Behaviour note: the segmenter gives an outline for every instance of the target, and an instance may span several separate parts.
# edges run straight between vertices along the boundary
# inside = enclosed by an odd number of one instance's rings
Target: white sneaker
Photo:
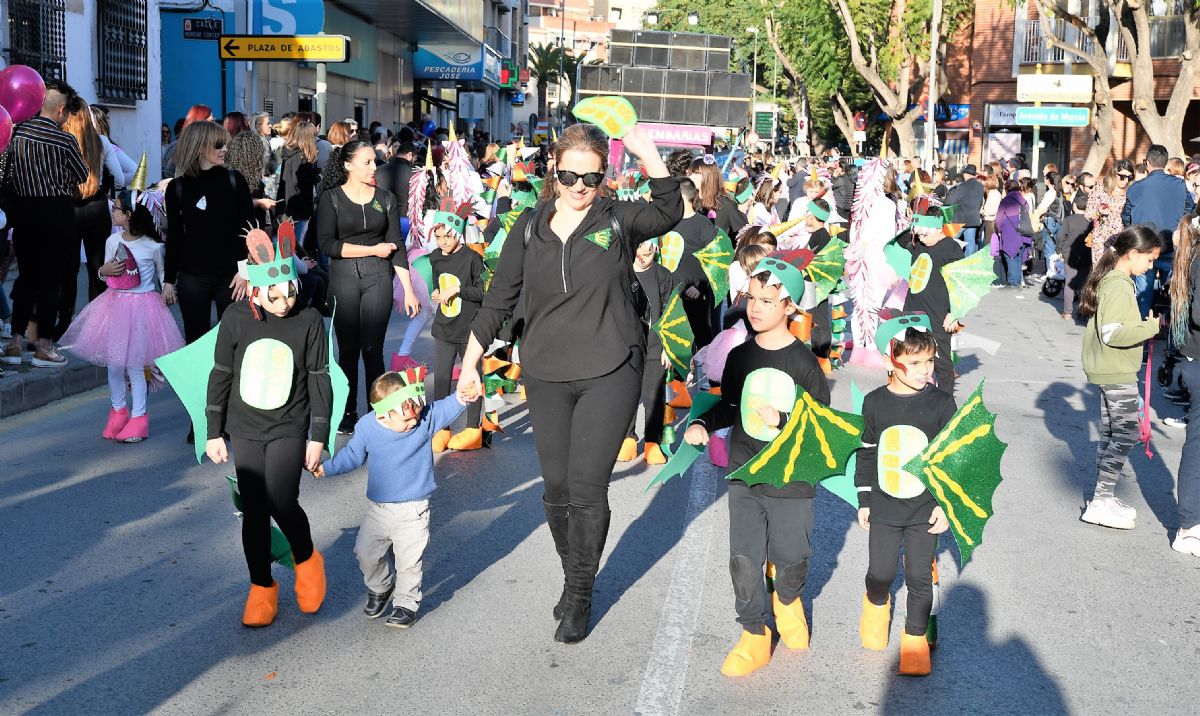
[[[1135,516],[1131,516],[1127,513],[1125,508],[1132,509],[1122,505],[1114,498],[1092,499],[1081,517],[1081,521],[1115,529],[1135,529]]]
[[[1125,503],[1118,498],[1113,497],[1112,499],[1116,505],[1116,509],[1131,520],[1136,520],[1137,512],[1135,508]]]
[[[0,339],[5,340],[11,339],[11,323],[7,320],[0,320]]]
[[[1176,551],[1193,556],[1200,557],[1200,526],[1195,526],[1186,530],[1180,529],[1177,534],[1172,544],[1172,548]]]

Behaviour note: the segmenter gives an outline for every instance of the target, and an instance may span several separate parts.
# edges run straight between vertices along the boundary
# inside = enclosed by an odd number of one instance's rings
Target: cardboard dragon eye
[[[901,313],[887,309],[877,312],[881,321],[875,333],[875,344],[880,353],[885,356],[891,356],[891,345],[896,336],[911,328],[926,332],[932,332],[932,326],[928,315],[921,312]]]
[[[814,256],[813,251],[806,249],[799,249],[774,252],[761,260],[752,276],[765,273],[770,275],[766,285],[781,285],[781,297],[787,297],[798,303],[805,294],[805,270],[811,262]]]

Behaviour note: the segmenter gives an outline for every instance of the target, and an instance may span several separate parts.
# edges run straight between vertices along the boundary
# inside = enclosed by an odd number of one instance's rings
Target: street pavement
[[[1009,447],[984,542],[960,575],[947,534],[941,543],[942,613],[932,675],[921,680],[895,676],[902,606],[896,610],[889,647],[881,654],[860,649],[857,631],[868,543],[849,506],[819,489],[806,603],[810,608],[812,650],[795,653],[778,644],[771,664],[748,679],[728,680],[717,669],[739,635],[728,572],[727,515],[722,476],[703,458],[689,475],[643,493],[652,471],[640,462],[618,466],[611,486],[612,528],[596,591],[592,636],[577,646],[555,644],[551,612],[562,576],[543,517],[539,474],[525,407],[514,400],[503,415],[505,431],[490,450],[440,456],[420,622],[405,632],[361,616],[365,593],[352,546],[364,505],[365,471],[318,481],[306,475],[301,498],[328,568],[329,594],[319,615],[300,615],[294,603],[291,571],[276,567],[282,606],[274,626],[252,631],[239,625],[247,581],[227,480],[228,466],[196,465],[184,441],[186,414],[168,389],[151,397],[151,439],[139,445],[108,444],[99,437],[107,408],[106,390],[96,389],[0,422],[0,535],[8,553],[0,570],[0,713],[444,713],[533,714],[632,713],[1015,713],[1192,714],[1200,694],[1195,665],[1200,661],[1200,561],[1169,549],[1177,522],[1173,491],[1183,433],[1155,422],[1152,460],[1137,448],[1117,493],[1140,512],[1137,530],[1120,533],[1077,520],[1094,480],[1097,392],[1086,385],[1078,357],[1082,328],[1059,319],[1059,307],[1029,291],[993,293],[971,317],[961,352],[959,399],[986,377],[986,400]],[[834,376],[834,405],[848,410],[851,378],[869,389],[883,376],[848,368]],[[403,335],[404,318],[391,322],[389,352]],[[430,359],[433,345],[426,334],[415,357]],[[1161,399],[1162,414],[1180,413]]]

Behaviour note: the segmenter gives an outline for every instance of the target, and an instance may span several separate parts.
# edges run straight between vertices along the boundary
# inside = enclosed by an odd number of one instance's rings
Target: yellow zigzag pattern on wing
[[[834,468],[837,462],[831,451],[825,432],[817,418],[823,418],[850,435],[859,435],[858,428],[834,413],[829,408],[818,403],[807,393],[803,393],[800,399],[796,402],[793,414],[781,433],[751,464],[749,470],[751,474],[757,474],[778,452],[794,433],[797,437],[788,455],[788,462],[783,479],[785,484],[789,482],[794,472],[797,459],[802,449],[807,429],[810,423],[828,468]]]

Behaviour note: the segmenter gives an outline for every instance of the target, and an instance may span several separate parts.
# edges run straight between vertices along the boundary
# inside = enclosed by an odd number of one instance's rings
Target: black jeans
[[[75,206],[77,232],[85,252],[89,284],[89,302],[106,289],[107,285],[98,275],[98,270],[104,263],[105,244],[112,231],[112,222],[107,199],[102,193],[85,203]],[[74,309],[74,298],[77,282],[73,280],[70,284],[72,299],[70,308]]]
[[[553,505],[574,505],[608,510],[607,492],[613,469],[631,418],[635,415],[639,397],[643,359],[640,349],[634,348],[625,363],[609,374],[598,377],[560,383],[541,381],[526,371],[524,381],[537,451],[544,481],[544,502]]]
[[[232,302],[232,291],[230,284],[233,279],[233,275],[226,277],[215,277],[190,274],[180,272],[177,279],[176,292],[184,327],[185,340],[189,345],[205,335],[213,326],[211,319],[212,305],[216,303],[217,321],[221,319],[224,311]]]
[[[811,554],[810,538],[813,522],[813,498],[764,497],[742,482],[728,482],[728,508],[730,524],[730,571],[734,589],[737,620],[747,632],[762,634],[768,616],[772,610],[765,582],[765,563],[770,560],[776,567],[774,587],[782,604],[790,604],[800,597],[806,582],[809,558]]]
[[[309,521],[298,500],[306,442],[304,438],[281,438],[266,442],[232,437],[233,456],[242,504],[242,539],[245,556],[252,584],[269,588],[273,583],[271,572],[271,522],[272,518],[289,542],[295,563],[302,563],[311,557],[313,550]]]
[[[952,357],[951,336],[944,332],[935,330],[933,334],[937,346],[937,350],[934,361],[934,373],[938,387],[948,393],[954,395],[955,373]]]
[[[29,323],[34,320],[39,325],[39,337],[53,340],[60,303],[63,274],[69,266],[77,271],[79,246],[76,233],[74,204],[69,197],[50,198],[18,198],[13,203],[10,220],[13,231],[12,241],[19,268],[12,292],[12,332],[14,336],[24,334]]]
[[[660,443],[662,439],[665,408],[665,380],[666,370],[661,365],[659,353],[652,351],[647,357],[641,384],[641,402],[644,409],[645,422],[643,436],[646,443]],[[636,438],[636,409],[629,425],[628,437]]]
[[[812,321],[812,327],[810,339],[810,347],[816,357],[828,359],[832,345],[832,310],[830,302],[826,299],[813,308],[811,313]]]
[[[690,299],[685,296],[682,301],[684,310],[688,318],[688,322],[694,334],[694,342],[696,351],[708,345],[720,328],[718,323],[716,328],[713,324],[714,312],[712,294],[712,290],[708,283],[697,287],[701,295],[696,299]],[[655,356],[648,356],[652,361]]]
[[[898,570],[897,560],[902,542],[905,550],[905,582],[908,592],[905,632],[917,636],[926,634],[933,602],[932,581],[932,565],[939,535],[928,534],[929,524],[921,524],[905,527],[897,527],[871,521],[869,535],[869,566],[865,581],[868,600],[876,606],[885,605]]]
[[[358,417],[359,392],[358,388],[359,360],[363,363],[367,391],[384,370],[384,341],[392,308],[392,271],[390,263],[377,259],[331,259],[329,273],[329,292],[334,302],[334,325],[338,348],[338,363],[348,378],[349,392],[344,419],[353,423]]]
[[[434,382],[434,401],[439,400],[451,394],[453,367],[456,359],[463,356],[467,345],[450,343],[435,339]],[[477,400],[467,405],[467,428],[478,428],[481,424],[482,400]]]

